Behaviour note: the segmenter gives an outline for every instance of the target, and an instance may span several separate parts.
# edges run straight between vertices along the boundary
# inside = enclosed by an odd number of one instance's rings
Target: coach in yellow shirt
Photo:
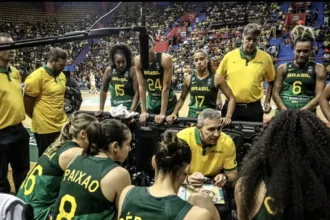
[[[14,184],[17,192],[21,184],[24,180],[30,168],[29,159],[29,135],[25,128],[23,127],[22,122],[25,118],[25,113],[23,101],[23,92],[21,82],[21,76],[17,69],[8,63],[15,61],[15,50],[7,50],[3,51],[0,51],[0,193],[10,193],[10,185],[7,179],[8,169],[8,165],[10,162],[13,173]],[[10,35],[6,33],[0,33],[0,43],[11,43],[13,41]]]
[[[191,160],[189,175],[186,180],[186,182],[194,186],[200,186],[207,180],[202,176],[205,176],[213,178],[216,185],[222,187],[227,181],[233,184],[236,180],[238,175],[236,157],[236,149],[233,140],[227,135],[221,131],[222,125],[220,113],[213,109],[204,109],[200,114],[199,113],[197,126],[184,129],[177,133],[178,138],[182,139],[190,146],[192,153],[192,162]],[[224,174],[219,172],[224,168]]]
[[[243,38],[241,47],[226,54],[216,72],[226,78],[227,78],[229,86],[233,92],[236,100],[236,105],[235,110],[232,116],[232,121],[242,121],[263,122],[263,113],[269,113],[271,110],[270,102],[271,98],[271,89],[275,76],[275,71],[271,57],[268,53],[256,48],[259,42],[261,31],[259,25],[255,24],[247,24],[243,31]],[[264,95],[263,83],[265,79],[267,82],[267,91],[263,109],[261,104],[261,100]],[[227,101],[222,110],[222,115],[226,115],[228,103]]]
[[[39,152],[40,157],[45,150],[59,135],[63,124],[68,121],[68,119],[64,110],[64,97],[66,89],[66,77],[62,71],[65,67],[67,62],[67,53],[60,48],[55,48],[50,50],[47,56],[48,61],[47,64],[37,69],[26,78],[25,85],[25,89],[24,102],[27,115],[32,119],[32,132],[34,132]]]

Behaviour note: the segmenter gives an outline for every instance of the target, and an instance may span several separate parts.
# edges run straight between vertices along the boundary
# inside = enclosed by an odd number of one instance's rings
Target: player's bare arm
[[[140,122],[144,125],[148,116],[147,110],[146,107],[146,91],[144,79],[143,74],[141,70],[140,61],[140,56],[136,56],[135,59],[135,66],[137,81],[138,82],[139,94],[141,103],[141,107]]]
[[[287,109],[282,100],[280,96],[280,93],[282,89],[282,86],[284,74],[287,67],[287,64],[283,64],[278,67],[273,87],[273,92],[272,90],[273,95],[273,99],[279,110],[284,111],[282,110],[287,110]]]
[[[132,103],[130,111],[135,111],[138,105],[139,99],[139,85],[137,79],[135,67],[132,66],[130,69],[130,73],[132,77],[133,85],[134,94]]]
[[[318,105],[319,104],[319,100],[321,96],[326,85],[326,70],[324,66],[320,64],[316,64],[315,69],[316,75],[316,79],[315,94],[314,98],[304,106],[301,110],[311,110],[315,109]]]
[[[104,110],[104,107],[107,96],[107,94],[109,87],[110,79],[111,67],[107,67],[103,75],[102,80],[102,85],[100,95],[100,101],[99,112],[97,112],[96,111],[95,116],[99,116]]]
[[[176,119],[178,114],[180,110],[183,106],[184,103],[189,93],[189,86],[191,78],[191,75],[189,75],[185,78],[181,94],[179,99],[176,105],[172,114],[166,117],[166,121],[171,124]]]
[[[330,107],[329,103],[330,97],[330,84],[328,84],[328,85],[323,92],[320,98],[319,102],[321,110],[328,121],[329,123],[330,121]]]

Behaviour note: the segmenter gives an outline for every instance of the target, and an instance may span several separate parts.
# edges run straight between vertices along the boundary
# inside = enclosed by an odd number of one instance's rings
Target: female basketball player
[[[166,131],[163,136],[163,141],[160,146],[160,147],[152,159],[152,165],[155,170],[155,183],[150,187],[139,187],[129,186],[124,189],[120,197],[119,206],[118,219],[123,220],[128,219],[129,215],[133,219],[201,219],[205,220],[210,219],[220,219],[219,214],[209,196],[203,193],[192,194],[189,199],[190,203],[177,196],[179,189],[188,175],[189,167],[191,160],[191,151],[188,145],[183,141],[179,140],[174,132]]]
[[[231,123],[231,117],[233,113],[235,106],[235,99],[231,89],[227,84],[223,77],[213,71],[212,63],[206,51],[200,49],[194,52],[194,62],[196,70],[193,74],[189,75],[185,78],[183,89],[179,100],[175,107],[175,108],[171,115],[166,118],[167,122],[172,123],[177,117],[178,113],[182,107],[189,92],[190,94],[190,100],[188,116],[190,118],[197,118],[199,113],[203,110],[207,108],[217,109],[220,110],[217,106],[221,103],[221,90],[223,92],[229,101],[228,106],[228,110],[226,116],[222,118],[224,126]]]
[[[79,114],[74,116],[71,122],[69,122],[63,126],[60,137],[49,147],[46,150],[38,160],[33,168],[30,172],[25,180],[20,187],[17,196],[27,203],[33,206],[35,219],[47,219],[49,214],[51,211],[51,206],[54,205],[60,189],[60,184],[65,170],[72,159],[81,154],[83,150],[88,144],[86,129],[92,122],[98,122],[95,117],[85,114]]]
[[[317,220],[326,219],[330,219],[330,149],[330,134],[329,130],[323,122],[312,113],[308,111],[288,110],[278,114],[270,123],[263,133],[253,145],[249,153],[245,158],[241,172],[241,178],[238,180],[235,191],[235,196],[238,212],[238,219],[242,220],[251,219],[258,220],[281,219]]]
[[[273,99],[277,106],[277,109],[281,111],[289,109],[293,109],[308,110],[316,112],[316,108],[319,102],[319,99],[326,85],[326,71],[324,65],[313,62],[308,59],[312,56],[313,48],[313,42],[315,38],[313,31],[311,28],[305,26],[297,25],[291,32],[291,38],[293,43],[295,58],[294,62],[283,64],[277,69],[276,79],[275,80],[273,90]]]
[[[120,194],[125,187],[131,184],[130,176],[127,170],[118,165],[115,161],[124,162],[130,150],[131,134],[129,129],[126,125],[119,121],[114,119],[109,119],[98,123],[92,123],[87,129],[87,133],[89,144],[84,150],[82,156],[78,156],[71,162],[65,172],[62,180],[59,194],[54,207],[54,219],[115,219]]]
[[[330,97],[330,85],[329,83],[323,92],[319,102],[320,103],[320,107],[324,115],[328,121],[329,123],[330,121],[330,107],[329,103]]]
[[[172,88],[171,84],[173,73],[173,61],[171,56],[165,53],[155,53],[155,42],[152,36],[153,35],[149,35],[149,69],[143,69],[140,64],[140,54],[135,59],[135,63],[136,71],[141,99],[141,106],[140,123],[145,124],[149,114],[156,114],[155,118],[155,122],[158,124],[162,123],[165,119],[165,117],[173,112],[175,106],[177,102],[177,97]],[[148,96],[146,96],[146,91],[148,92]]]
[[[110,67],[107,67],[103,76],[102,84],[102,88],[100,94],[100,111],[96,115],[98,116],[103,112],[108,90],[109,87],[111,97],[111,106],[114,107],[118,106],[122,103],[129,111],[136,111],[138,106],[139,96],[138,85],[134,66],[132,66],[132,51],[127,45],[123,44],[119,44],[114,46],[110,50]]]

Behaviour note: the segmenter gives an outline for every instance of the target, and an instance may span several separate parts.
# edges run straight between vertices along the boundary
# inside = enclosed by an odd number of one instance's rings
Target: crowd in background
[[[205,13],[206,19],[200,22],[198,17],[192,29],[190,22],[185,22],[182,18],[186,12],[196,12],[196,4],[183,2],[175,3],[168,7],[156,7],[151,3],[146,3],[146,27],[155,34],[156,41],[166,41],[170,42],[168,53],[173,56],[174,72],[172,85],[176,89],[181,89],[184,78],[187,74],[191,74],[194,68],[192,56],[194,51],[200,48],[207,51],[216,69],[225,54],[241,45],[242,37],[242,32],[244,25],[250,22],[260,23],[262,28],[262,36],[260,41],[259,48],[266,51],[276,59],[281,45],[269,46],[269,39],[282,36],[286,45],[290,46],[290,36],[283,26],[287,14],[281,10],[278,3],[243,2],[239,3],[227,2],[206,2],[200,13]],[[16,60],[13,64],[25,75],[42,65],[46,62],[45,56],[49,49],[55,46],[60,46],[69,53],[69,64],[73,63],[83,49],[89,47],[86,56],[76,63],[76,69],[72,74],[81,88],[89,88],[89,74],[95,74],[96,86],[100,89],[102,82],[102,75],[109,63],[109,51],[112,46],[119,43],[126,43],[131,49],[134,56],[138,55],[138,34],[134,32],[120,32],[120,34],[101,39],[78,41],[60,44],[46,45],[17,50]],[[6,22],[0,24],[0,30],[4,30],[13,36],[14,40],[32,39],[60,35],[69,32],[80,30],[84,30],[92,25],[99,17],[95,10],[87,14],[85,19],[71,23],[62,24],[54,17],[34,23],[24,21],[20,23]],[[141,25],[140,4],[136,3],[128,4],[123,4],[107,18],[100,22],[101,26],[124,27]],[[317,39],[316,50],[320,47],[324,50],[325,63],[329,61],[330,56],[329,52],[330,48],[329,38],[330,30],[328,25],[329,15],[329,3],[324,4],[324,26],[314,28]],[[168,39],[167,35],[173,27],[186,27],[185,35],[181,36],[173,43],[173,38]],[[307,23],[316,22],[319,12],[307,10]]]

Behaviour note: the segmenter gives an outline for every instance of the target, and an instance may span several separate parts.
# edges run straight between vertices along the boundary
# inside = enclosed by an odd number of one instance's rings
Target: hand
[[[219,103],[217,103],[216,106],[216,110],[220,111],[222,109],[223,103],[221,102]]]
[[[266,114],[270,113],[272,109],[270,103],[269,102],[265,102],[263,108],[264,113]]]
[[[103,110],[98,110],[100,111],[94,112],[94,116],[97,117],[99,117],[101,114],[102,116]]]
[[[225,118],[221,118],[221,122],[224,127],[228,125],[232,122],[231,118],[227,117],[223,117]]]
[[[166,117],[166,119],[167,123],[172,124],[177,118],[177,116],[175,115],[170,115]]]
[[[222,187],[227,182],[227,178],[226,175],[222,174],[217,174],[219,175],[215,176],[213,185],[220,187]]]
[[[155,119],[156,124],[160,124],[164,121],[165,117],[165,115],[159,114],[160,115],[156,115],[154,121]]]
[[[140,122],[143,126],[146,125],[146,121],[149,116],[150,115],[146,112],[142,112],[140,115],[140,119],[139,117]]]
[[[196,172],[194,173],[189,176],[188,175],[188,180],[189,184],[195,187],[201,187],[203,184],[207,179],[202,173]]]

